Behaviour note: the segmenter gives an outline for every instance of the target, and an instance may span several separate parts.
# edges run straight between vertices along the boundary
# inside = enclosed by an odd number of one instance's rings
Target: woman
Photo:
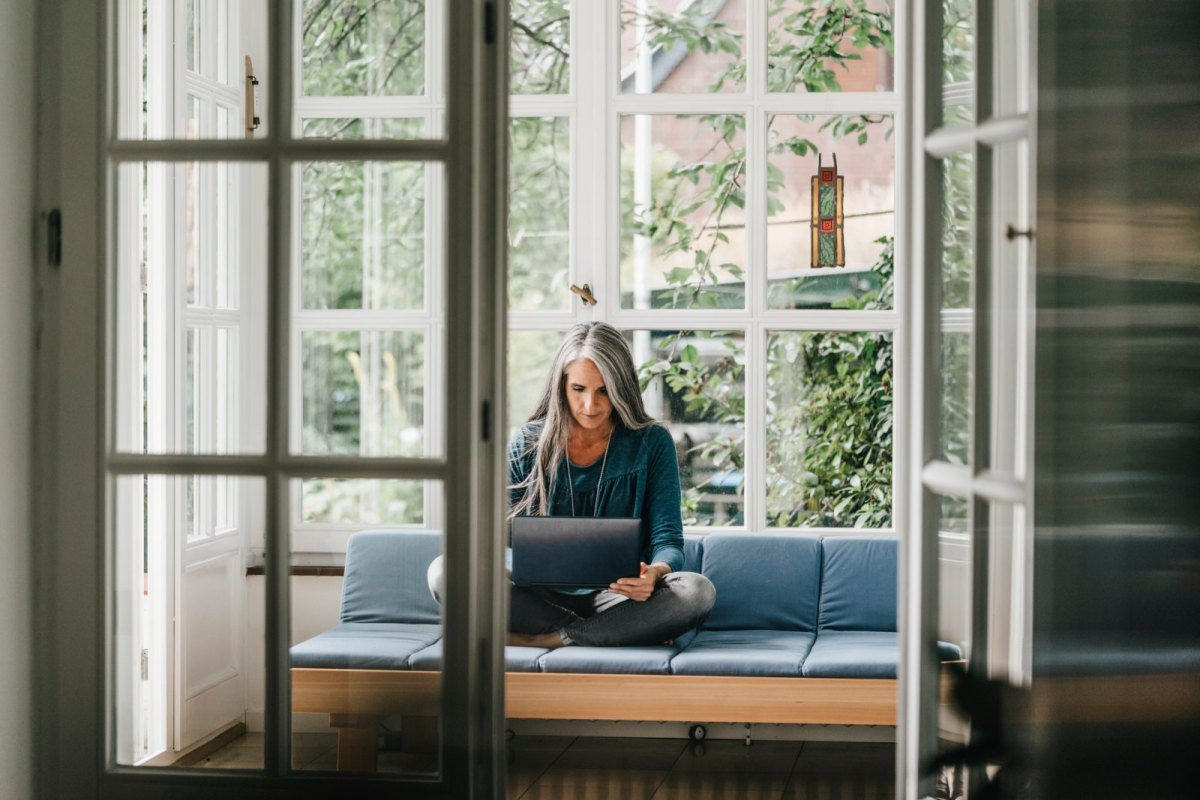
[[[715,602],[715,589],[705,576],[684,572],[679,470],[672,439],[645,411],[629,347],[616,329],[604,323],[579,324],[568,332],[555,357],[545,389],[532,416],[511,441],[509,449],[510,517],[521,515],[640,517],[643,521],[642,561],[639,574],[619,579],[605,590],[511,587],[509,644],[553,648],[567,644],[596,645],[653,645],[668,642],[700,623]],[[440,557],[429,568],[429,586],[440,603],[444,580]]]

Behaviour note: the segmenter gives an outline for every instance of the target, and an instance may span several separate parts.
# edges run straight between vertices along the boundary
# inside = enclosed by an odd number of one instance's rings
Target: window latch
[[[587,305],[595,305],[599,302],[592,293],[590,285],[585,283],[582,288],[574,284],[569,285],[570,290],[581,298],[581,302]]]

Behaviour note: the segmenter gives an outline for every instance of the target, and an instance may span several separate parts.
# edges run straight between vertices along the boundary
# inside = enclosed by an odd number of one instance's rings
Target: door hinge
[[[60,266],[62,254],[62,216],[59,209],[53,209],[46,214],[47,222],[47,254],[49,266]]]
[[[142,649],[140,659],[140,675],[142,681],[148,681],[149,677],[149,658],[148,649]]]
[[[495,43],[497,34],[497,23],[496,4],[493,2],[487,2],[484,6],[484,40],[486,44],[491,44]]]
[[[490,441],[491,437],[491,408],[490,401],[484,400],[481,407],[481,437],[484,442]]]

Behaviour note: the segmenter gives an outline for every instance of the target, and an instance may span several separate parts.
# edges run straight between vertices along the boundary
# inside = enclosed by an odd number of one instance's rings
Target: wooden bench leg
[[[381,720],[380,716],[341,714],[329,715],[329,726],[338,730],[337,757],[337,771],[376,772],[378,767],[377,752],[378,730]]]

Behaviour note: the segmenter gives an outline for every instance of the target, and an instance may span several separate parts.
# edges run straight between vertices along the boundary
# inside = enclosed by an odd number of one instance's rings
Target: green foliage
[[[745,68],[742,56],[742,35],[732,30],[723,22],[712,18],[720,9],[720,0],[699,0],[676,12],[669,12],[652,7],[643,19],[627,0],[623,5],[621,15],[623,28],[631,28],[644,21],[648,47],[669,51],[680,48],[689,53],[724,54],[728,57],[728,67],[719,73],[709,90],[715,92],[721,90],[726,83],[737,87],[745,83]]]
[[[892,338],[885,333],[777,333],[768,342],[767,477],[769,524],[777,526],[883,527],[892,523]],[[676,160],[663,170],[656,155],[651,205],[634,209],[626,192],[622,216],[625,228],[650,239],[657,259],[675,257],[666,275],[670,308],[713,307],[720,273],[713,257],[719,245],[729,240],[722,231],[730,212],[745,205],[746,150],[742,142],[746,119],[737,115],[705,115],[698,120],[712,131],[713,144],[705,158],[691,163]],[[745,394],[744,349],[726,332],[693,332],[668,337],[659,347],[668,349],[640,367],[643,386],[661,379],[665,393],[683,403],[683,413],[719,425],[719,434],[691,448],[691,454],[710,465],[708,477],[685,482],[683,506],[690,523],[712,521],[698,517],[699,497],[726,470],[744,475]],[[768,81],[770,91],[839,91],[839,74],[867,48],[892,49],[891,13],[871,10],[865,0],[771,0]],[[649,27],[655,44],[681,43],[693,50],[722,50],[739,56],[711,87],[744,80],[739,38],[716,23],[698,24],[693,16],[657,14]],[[885,236],[870,280],[835,305],[842,308],[891,309],[894,278],[892,239]],[[852,137],[861,147],[883,118],[865,115],[830,116],[821,126],[836,138]],[[818,152],[812,140],[797,136],[772,140],[772,152],[806,156]],[[700,338],[722,339],[731,351],[727,359],[702,359],[691,342]],[[783,172],[768,163],[768,213],[782,208]],[[740,278],[741,266],[721,263],[720,268]]]
[[[384,3],[379,0],[305,0],[301,20],[303,43],[303,93],[307,95],[418,95],[424,93],[425,0],[394,0]]]
[[[767,487],[768,523],[773,526],[858,527],[885,527],[891,524],[893,415],[893,342],[890,334],[863,332],[780,332],[772,333],[768,341],[767,378]],[[867,310],[890,308],[894,274],[892,239],[884,237],[882,256],[873,269],[879,279],[876,289],[859,298],[848,299],[842,307]]]
[[[943,159],[942,165],[941,294],[941,308],[969,308],[974,247],[973,238],[973,219],[974,159],[969,153]]]
[[[942,28],[943,32],[942,47],[942,79],[945,84],[970,81],[973,75],[974,65],[974,48],[972,12],[973,0],[942,0]]]
[[[624,229],[649,239],[656,259],[674,264],[665,275],[672,290],[662,297],[656,307],[685,308],[714,308],[720,304],[719,294],[712,289],[724,278],[740,279],[744,273],[741,265],[727,261],[719,263],[714,257],[721,245],[728,244],[730,238],[722,229],[731,210],[745,209],[745,184],[746,150],[741,141],[746,121],[741,115],[707,115],[696,118],[699,124],[707,127],[713,134],[706,154],[700,161],[688,162],[668,158],[671,165],[652,182],[652,200],[646,208],[634,208],[629,189],[624,192]],[[695,225],[697,215],[702,215],[702,221]]]
[[[510,90],[513,94],[560,94],[568,91],[570,58],[569,41],[569,6],[567,0],[510,0],[511,29]]]
[[[869,0],[770,0],[768,10],[768,62],[767,85],[770,92],[791,92],[801,88],[809,92],[836,92],[841,90],[839,71],[845,72],[850,62],[861,60],[861,51],[876,48],[892,52],[893,36],[890,10],[872,11]]]
[[[512,309],[561,309],[568,285],[569,249],[570,172],[569,155],[569,123],[566,117],[548,118],[513,118],[510,125],[509,250],[509,304]]]
[[[719,331],[681,331],[672,333],[657,341],[655,357],[639,366],[639,375],[644,392],[655,381],[662,380],[664,397],[672,423],[704,430],[716,430],[715,436],[693,443],[685,441],[680,467],[683,490],[682,503],[685,525],[741,524],[740,509],[731,509],[721,518],[701,506],[725,489],[712,486],[718,480],[733,474],[744,474],[745,388],[745,343],[742,334]],[[744,489],[739,484],[729,500],[736,501]]]

